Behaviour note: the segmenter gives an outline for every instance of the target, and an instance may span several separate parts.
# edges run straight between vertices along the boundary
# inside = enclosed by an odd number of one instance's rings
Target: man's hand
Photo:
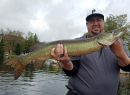
[[[111,51],[115,54],[116,57],[123,57],[121,56],[125,54],[125,51],[124,51],[122,43],[119,38],[110,46]]]
[[[119,38],[110,46],[111,51],[115,54],[115,55],[118,61],[120,66],[125,66],[129,64],[130,63],[130,59],[129,58],[126,54],[123,48],[122,42],[121,42]]]
[[[52,48],[51,52],[51,56],[58,61],[59,61],[63,64],[63,68],[68,70],[72,70],[73,69],[73,65],[71,61],[69,55],[68,57],[67,47],[63,47],[63,44],[59,44],[58,43],[57,48],[58,49]]]

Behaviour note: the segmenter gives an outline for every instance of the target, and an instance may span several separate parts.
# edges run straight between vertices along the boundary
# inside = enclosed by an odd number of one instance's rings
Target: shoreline
[[[120,69],[120,74],[129,74],[130,76],[130,72],[127,72]]]

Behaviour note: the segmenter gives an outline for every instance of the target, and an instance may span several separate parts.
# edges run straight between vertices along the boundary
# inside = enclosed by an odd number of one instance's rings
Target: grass
[[[6,53],[5,54],[5,55],[8,54],[9,57],[12,58],[20,56],[19,55]]]

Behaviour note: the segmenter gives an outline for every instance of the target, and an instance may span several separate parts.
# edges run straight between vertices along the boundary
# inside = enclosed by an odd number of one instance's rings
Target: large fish
[[[82,39],[66,40],[61,40],[48,43],[42,45],[32,52],[27,55],[23,57],[19,57],[12,59],[9,60],[5,62],[5,63],[7,62],[7,65],[12,65],[10,66],[15,68],[15,75],[14,79],[16,80],[21,74],[23,70],[30,61],[35,60],[35,67],[36,69],[40,69],[46,60],[52,58],[51,54],[51,50],[54,46],[55,49],[57,46],[57,44],[62,44],[67,47],[69,57],[70,56],[77,56],[90,53],[94,52],[98,50],[101,50],[102,46],[108,46],[114,43],[117,39],[118,38],[124,34],[126,32],[122,31],[122,28],[124,27],[120,27],[120,28],[103,34],[95,36],[96,37],[91,37],[90,39],[86,38],[88,39]]]

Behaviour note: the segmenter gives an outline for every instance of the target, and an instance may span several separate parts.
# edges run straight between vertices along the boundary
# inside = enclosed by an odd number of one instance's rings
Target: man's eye
[[[90,20],[90,22],[95,22],[92,20]]]
[[[96,20],[99,21],[103,21],[100,19]]]

